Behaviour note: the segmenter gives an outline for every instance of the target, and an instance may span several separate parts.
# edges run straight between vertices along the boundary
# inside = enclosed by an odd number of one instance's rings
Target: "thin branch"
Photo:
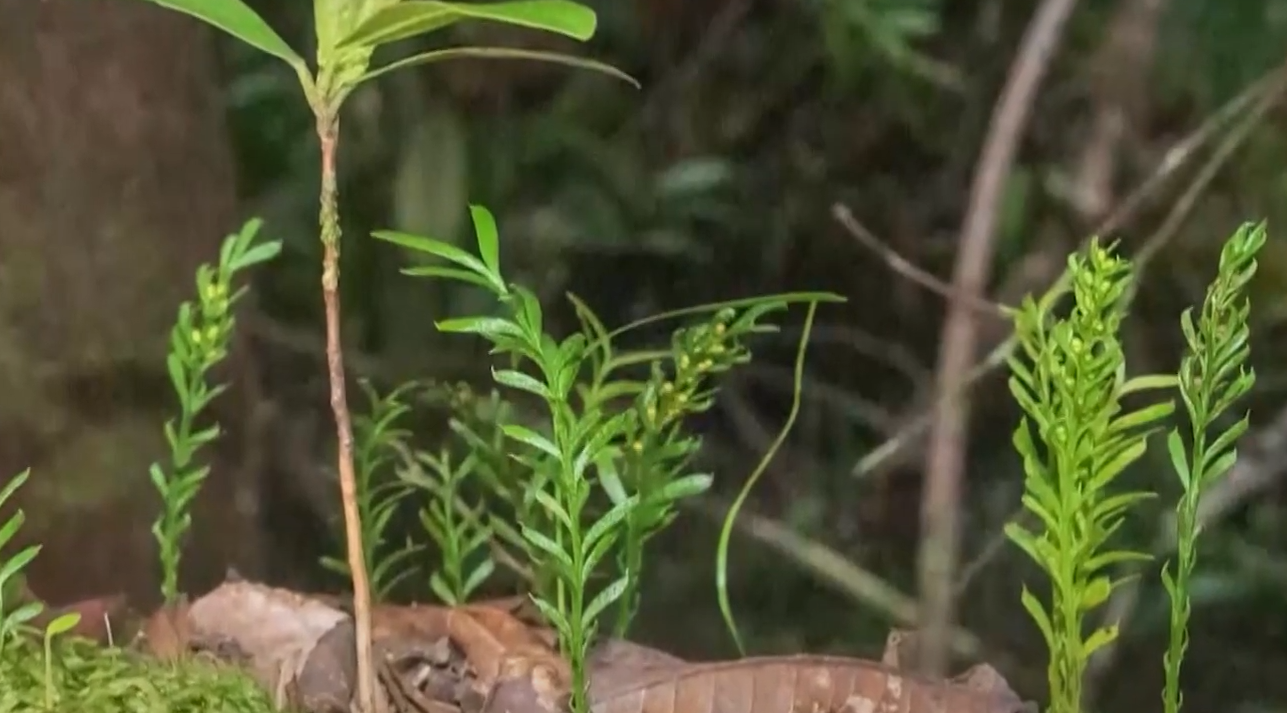
[[[1283,68],[1276,68],[1259,79],[1209,117],[1196,129],[1167,150],[1162,160],[1150,175],[1125,198],[1112,213],[1093,230],[1088,237],[1112,234],[1129,222],[1181,168],[1188,164],[1201,149],[1221,133],[1228,123],[1273,89],[1277,78],[1287,73]],[[933,407],[941,400],[949,399],[955,395],[940,392],[924,411],[907,420],[902,430],[859,460],[850,471],[853,477],[862,478],[884,467],[896,457],[915,450],[914,446],[928,429],[935,413]],[[1005,364],[1014,343],[1012,336],[995,347],[970,373],[961,390],[968,389],[973,384]],[[1065,273],[1052,289],[1059,289],[1067,278]]]
[[[878,576],[851,561],[842,554],[820,542],[800,534],[773,519],[745,510],[739,514],[734,526],[737,531],[768,546],[797,566],[811,573],[827,586],[863,606],[874,610],[901,625],[914,626],[920,621],[915,600]],[[949,644],[953,652],[963,657],[978,658],[983,652],[982,642],[977,636],[960,627],[950,631]],[[702,499],[694,507],[705,516],[716,521],[722,520],[728,506],[713,499]]]
[[[973,295],[969,295],[958,292],[932,274],[913,263],[881,240],[855,217],[847,206],[837,203],[832,206],[833,217],[862,245],[878,255],[894,272],[903,276],[948,300],[960,300],[966,302],[972,309],[983,314],[1008,320],[1005,307]]]
[[[975,314],[966,301],[950,301],[941,339],[937,393],[954,395],[938,402],[930,434],[921,512],[921,544],[918,558],[923,644],[919,649],[919,669],[930,676],[942,676],[946,671],[954,605],[952,583],[959,545],[959,500],[966,455],[969,418],[969,400],[956,397],[969,382],[969,373],[975,357],[977,336]],[[979,299],[987,283],[995,251],[995,233],[999,203],[1039,85],[1061,41],[1063,29],[1075,5],[1075,0],[1043,0],[1029,25],[993,116],[973,181],[968,208],[961,233],[960,250],[952,282],[953,292]]]

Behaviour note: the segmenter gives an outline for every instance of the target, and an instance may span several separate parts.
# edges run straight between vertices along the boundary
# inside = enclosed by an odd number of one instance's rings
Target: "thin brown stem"
[[[917,265],[881,240],[869,229],[855,217],[848,207],[838,203],[832,206],[832,215],[859,243],[879,256],[892,270],[948,300],[963,300],[981,314],[1009,320],[1005,306],[991,302],[980,297],[954,292],[952,287]]]
[[[335,422],[338,445],[338,468],[345,528],[347,558],[353,587],[358,694],[358,712],[375,713],[375,693],[371,655],[370,588],[363,552],[360,517],[358,509],[353,454],[353,439],[350,413],[347,402],[345,373],[340,332],[341,302],[339,292],[340,228],[338,210],[338,191],[336,173],[336,155],[339,127],[338,116],[323,114],[318,116],[318,131],[322,155],[320,209],[321,238],[323,245],[323,272],[322,277],[326,330],[326,356],[330,388],[330,400]]]
[[[948,654],[947,644],[954,613],[952,584],[959,546],[959,502],[966,457],[970,410],[968,399],[958,397],[968,384],[977,346],[976,312],[966,300],[952,300],[941,335],[937,392],[946,396],[936,404],[927,452],[921,512],[921,543],[918,558],[923,638],[918,665],[922,672],[939,677],[945,672]],[[1077,0],[1043,0],[1034,14],[993,115],[971,188],[970,202],[961,232],[960,247],[951,290],[978,301],[988,281],[994,254],[998,206],[1039,85],[1062,37],[1062,30]]]

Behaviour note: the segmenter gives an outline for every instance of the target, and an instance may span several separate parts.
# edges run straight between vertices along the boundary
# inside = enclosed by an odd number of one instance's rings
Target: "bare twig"
[[[1201,149],[1221,133],[1228,123],[1274,88],[1276,81],[1285,71],[1276,68],[1259,79],[1209,117],[1196,129],[1167,150],[1158,166],[1089,235],[1109,235],[1122,228],[1182,167],[1186,166]],[[899,456],[913,452],[927,430],[934,415],[933,407],[938,401],[952,398],[954,394],[939,392],[923,412],[905,420],[901,431],[860,459],[851,470],[852,477],[862,478],[886,466]],[[996,346],[970,373],[963,386],[963,390],[1004,364],[1014,345],[1013,337]],[[1051,289],[1061,289],[1066,279],[1065,273]]]
[[[883,242],[854,216],[848,207],[838,203],[832,206],[833,217],[863,246],[880,256],[893,271],[950,301],[960,300],[966,303],[973,309],[983,314],[1007,319],[1004,307],[977,296],[955,292],[952,287],[904,257],[891,247]]]
[[[848,391],[841,386],[829,383],[809,374],[804,374],[799,386],[805,395],[816,400],[822,405],[833,410],[843,419],[855,421],[880,434],[890,434],[894,425],[890,413],[878,404]],[[744,367],[744,378],[749,381],[758,381],[783,392],[790,393],[796,386],[790,369],[770,364],[751,364]]]
[[[969,416],[968,400],[956,397],[967,383],[977,347],[975,313],[964,300],[948,304],[948,314],[941,336],[937,393],[952,395],[938,402],[928,444],[921,515],[921,544],[918,558],[923,638],[918,664],[923,673],[941,677],[946,670],[954,604],[952,584],[959,545],[959,498],[966,451]],[[1043,0],[1029,25],[993,116],[973,181],[969,204],[961,233],[960,248],[952,284],[953,292],[979,299],[988,280],[993,257],[998,205],[1037,90],[1062,37],[1062,30],[1075,5],[1075,0]]]
[[[906,346],[875,334],[844,325],[819,325],[812,330],[811,343],[818,345],[835,345],[846,348],[902,375],[915,387],[929,382],[933,375],[931,370],[921,363],[917,354]],[[796,344],[803,330],[801,326],[784,325],[779,329],[760,338],[766,341],[777,340]]]
[[[1137,273],[1164,249],[1191,213],[1197,202],[1233,155],[1262,123],[1267,114],[1280,99],[1287,86],[1287,66],[1284,66],[1271,90],[1263,94],[1240,122],[1233,126],[1226,136],[1215,148],[1189,185],[1172,207],[1162,225],[1148,238],[1134,256]]]
[[[901,625],[914,626],[920,621],[915,600],[878,576],[856,564],[840,553],[822,543],[802,535],[772,519],[743,509],[734,525],[736,530],[770,547],[841,594],[877,611]],[[967,630],[956,628],[950,632],[949,645],[955,654],[968,658],[980,657],[983,647],[979,638]],[[694,506],[704,515],[717,521],[727,512],[729,506],[710,499],[703,499]]]
[[[1121,153],[1120,147],[1133,125],[1139,127],[1144,109],[1148,77],[1152,67],[1159,21],[1168,0],[1130,0],[1118,4],[1105,38],[1091,61],[1092,69],[1090,78],[1095,105],[1090,133],[1076,166],[1069,197],[1071,203],[1086,225],[1101,217],[1113,203],[1114,182]]]

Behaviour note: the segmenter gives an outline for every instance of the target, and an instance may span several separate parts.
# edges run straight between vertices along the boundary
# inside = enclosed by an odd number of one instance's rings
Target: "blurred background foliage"
[[[732,598],[757,652],[877,652],[898,607],[861,576],[864,572],[913,597],[922,449],[916,444],[872,470],[858,465],[919,412],[932,379],[944,301],[896,272],[832,219],[831,205],[842,202],[891,249],[936,275],[949,276],[978,147],[1034,3],[977,0],[598,0],[601,32],[588,51],[641,79],[642,92],[591,74],[529,64],[464,61],[392,77],[358,91],[347,110],[342,155],[345,327],[357,371],[386,387],[411,378],[485,380],[476,343],[434,334],[432,319],[475,310],[469,291],[397,275],[412,255],[365,237],[382,226],[457,241],[467,239],[466,203],[483,203],[498,215],[508,273],[546,299],[557,332],[574,326],[561,294],[574,290],[610,324],[691,303],[795,289],[834,290],[851,302],[822,310],[809,365],[800,424],[753,498],[755,515],[733,545]],[[1174,154],[1172,148],[1285,62],[1287,0],[1084,0],[1043,87],[1001,208],[993,295],[1007,304],[1049,284],[1068,250]],[[1133,371],[1172,369],[1179,359],[1179,310],[1200,300],[1222,240],[1244,219],[1268,219],[1271,233],[1254,294],[1254,357],[1261,380],[1250,407],[1267,445],[1265,468],[1280,469],[1286,357],[1287,242],[1274,228],[1287,223],[1287,113],[1278,105],[1252,122],[1246,101],[1216,127],[1216,144],[1242,128],[1245,137],[1207,182],[1192,188],[1213,148],[1189,157],[1113,234],[1129,253],[1158,240],[1128,332]],[[256,313],[247,320],[266,375],[266,393],[293,423],[313,424],[304,465],[281,465],[280,479],[313,479],[329,462],[317,292],[316,141],[294,79],[268,58],[220,41],[245,212],[261,215],[287,253],[259,276]],[[1279,486],[1241,503],[1206,534],[1186,700],[1192,710],[1287,711],[1287,499]],[[756,362],[724,380],[720,405],[701,425],[718,496],[677,523],[658,543],[637,636],[686,656],[727,656],[732,650],[716,610],[712,572],[719,499],[736,490],[787,412],[795,324],[755,345]],[[1017,605],[1020,583],[1035,573],[996,538],[1016,505],[1022,474],[1008,444],[1015,417],[999,377],[977,387],[964,513],[962,617],[984,650],[1025,693],[1042,696],[1040,641]],[[1104,711],[1157,706],[1165,616],[1163,593],[1148,570],[1120,653],[1093,684]],[[315,556],[336,546],[314,510],[282,507],[274,536],[290,561],[280,575],[323,586]],[[1160,451],[1130,475],[1162,493],[1151,520],[1133,523],[1127,536],[1148,548],[1177,489]],[[299,47],[311,42],[307,3],[259,0],[257,7]],[[434,41],[557,46],[559,41],[509,29],[464,25]],[[1097,143],[1099,119],[1116,111],[1121,129],[1107,145]],[[989,347],[1005,336],[1003,323],[983,325]]]

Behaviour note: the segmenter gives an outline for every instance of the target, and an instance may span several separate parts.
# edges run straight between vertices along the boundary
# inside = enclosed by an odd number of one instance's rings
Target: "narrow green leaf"
[[[1212,480],[1216,479],[1226,474],[1234,465],[1237,459],[1237,452],[1235,448],[1222,453],[1207,465],[1201,475],[1202,484],[1198,487],[1203,487]]]
[[[1125,448],[1110,461],[1101,465],[1093,475],[1095,483],[1107,484],[1129,466],[1140,458],[1146,451],[1147,443],[1141,439]]]
[[[496,288],[493,282],[486,276],[480,275],[472,271],[463,269],[439,266],[419,266],[403,268],[399,271],[404,275],[416,277],[432,277],[443,278],[472,284],[494,292]]]
[[[28,479],[30,475],[30,469],[25,469],[17,474],[7,483],[3,489],[0,489],[0,505],[6,503],[14,494]]]
[[[581,574],[583,581],[591,581],[594,573],[599,564],[616,543],[618,538],[614,537],[606,537],[591,545],[583,562],[583,566]],[[635,576],[639,575],[636,571]]]
[[[1168,417],[1174,410],[1174,404],[1170,401],[1165,401],[1142,408],[1114,419],[1110,431],[1116,433],[1123,433],[1139,427],[1151,424]]]
[[[269,25],[248,6],[239,0],[149,0],[156,4],[197,18],[270,55],[275,56],[307,75],[307,69],[304,61]]]
[[[547,438],[523,426],[516,424],[506,424],[501,427],[505,434],[511,438],[526,444],[558,460],[562,457],[557,447]]]
[[[539,491],[535,493],[535,499],[545,510],[548,513],[568,531],[576,529],[577,527],[568,511],[547,491]]]
[[[625,500],[615,505],[599,519],[591,525],[584,538],[584,542],[591,545],[610,534],[625,518],[628,513],[638,505],[638,496],[630,496]]]
[[[1137,491],[1117,494],[1107,497],[1095,504],[1091,513],[1092,520],[1096,522],[1102,522],[1109,518],[1124,512],[1137,503],[1157,497],[1156,493],[1145,491]]]
[[[64,614],[52,620],[47,626],[45,631],[45,635],[51,638],[67,632],[76,627],[81,622],[81,613],[72,611]]]
[[[5,614],[3,622],[4,626],[14,629],[23,625],[37,617],[44,609],[43,603],[38,602],[29,602]]]
[[[582,299],[572,292],[567,292],[566,297],[572,304],[584,331],[594,338],[594,348],[602,350],[604,358],[610,357],[612,352],[607,330],[598,316]]]
[[[483,584],[492,574],[495,570],[495,562],[490,558],[486,558],[480,562],[478,566],[472,570],[467,577],[463,587],[464,593],[467,596]]]
[[[36,545],[32,545],[20,551],[0,564],[0,585],[14,577],[18,573],[22,572],[39,553],[41,546]]]
[[[594,11],[587,7],[567,0],[524,0],[490,3],[457,3],[426,0],[405,0],[376,12],[339,43],[343,47],[373,47],[413,37],[437,30],[463,20],[480,20],[520,26],[563,35],[582,41],[588,40],[596,31],[597,19]]]
[[[500,276],[499,236],[497,226],[493,215],[484,207],[480,205],[470,205],[470,212],[475,231],[480,256],[493,275]]]
[[[698,495],[708,490],[713,482],[713,477],[708,474],[693,474],[667,483],[660,489],[648,498],[649,502],[657,502],[670,503]]]
[[[7,544],[16,534],[25,521],[25,513],[20,508],[0,529],[0,546]]]
[[[520,371],[507,369],[503,370],[492,369],[492,377],[498,384],[530,393],[547,400],[551,398],[551,394],[545,384],[534,378]]]
[[[595,622],[601,613],[610,605],[619,599],[625,591],[629,581],[629,575],[623,575],[601,591],[594,598],[587,606],[584,613],[585,622]]]
[[[522,534],[526,541],[552,559],[567,576],[575,576],[573,563],[568,553],[555,542],[546,535],[538,530],[527,526],[522,526]]]
[[[373,231],[373,237],[410,249],[440,257],[472,271],[488,280],[498,292],[504,292],[504,286],[496,275],[478,258],[448,243],[434,239],[391,230]]]
[[[1171,389],[1176,387],[1178,383],[1176,376],[1169,374],[1157,374],[1153,375],[1144,375],[1131,378],[1122,385],[1120,392],[1123,395],[1149,390]]]
[[[229,264],[229,268],[234,271],[239,271],[245,268],[274,259],[280,254],[282,247],[281,241],[270,241],[256,245],[240,255]]]
[[[611,502],[615,505],[624,501],[627,497],[613,458],[604,455],[596,460],[596,466],[599,482]]]
[[[1118,626],[1114,624],[1109,626],[1096,629],[1082,644],[1082,655],[1088,658],[1097,650],[1111,643],[1118,638]]]
[[[1026,553],[1037,564],[1045,564],[1045,559],[1037,546],[1037,539],[1019,524],[1015,523],[1008,523],[1003,529],[1006,536]]]
[[[1207,448],[1206,459],[1210,459],[1221,453],[1231,450],[1234,444],[1249,428],[1249,419],[1245,416],[1220,434]],[[1205,462],[1201,470],[1206,471],[1210,469]]]
[[[1082,611],[1090,611],[1097,607],[1107,600],[1111,592],[1111,580],[1107,577],[1095,577],[1089,581],[1081,591],[1079,606]]]
[[[566,636],[570,629],[567,619],[551,604],[543,599],[533,595],[529,595],[534,604],[549,624],[562,636]]]
[[[481,47],[460,47],[425,52],[410,57],[395,61],[367,72],[359,81],[364,82],[377,78],[390,72],[410,67],[457,59],[509,59],[537,61],[564,65],[576,68],[596,71],[613,77],[639,88],[639,82],[628,74],[606,63],[553,52],[515,48]]]
[[[1051,621],[1042,604],[1025,586],[1021,592],[1021,603],[1041,632],[1044,640],[1050,649],[1054,651],[1057,641],[1054,635]]]
[[[1052,531],[1058,531],[1061,519],[1057,516],[1059,504],[1057,501],[1049,506],[1037,500],[1032,493],[1025,493],[1021,498],[1021,502],[1027,510],[1038,518],[1045,529]],[[1033,485],[1029,484],[1028,488],[1032,489]]]
[[[522,338],[522,332],[516,325],[504,319],[488,317],[462,317],[435,322],[435,326],[439,331],[447,333],[471,333],[480,335],[494,340],[502,338]]]
[[[1138,552],[1126,551],[1115,551],[1096,555],[1087,560],[1082,567],[1086,573],[1096,573],[1112,565],[1128,562],[1138,562],[1145,563],[1153,560],[1151,555]]]
[[[455,594],[442,576],[440,572],[435,572],[431,575],[429,584],[432,591],[439,599],[444,604],[450,606],[458,606],[463,603],[458,601]]]
[[[1173,466],[1182,485],[1186,491],[1190,489],[1191,485],[1190,471],[1186,449],[1178,429],[1173,429],[1167,436],[1167,447]]]

